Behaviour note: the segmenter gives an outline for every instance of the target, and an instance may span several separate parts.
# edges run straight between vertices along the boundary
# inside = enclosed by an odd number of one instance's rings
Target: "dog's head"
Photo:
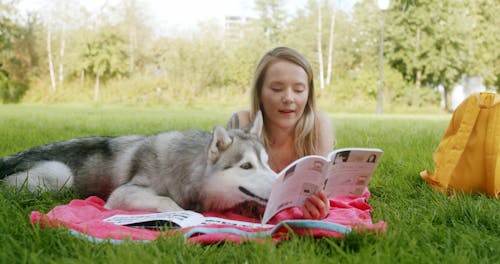
[[[268,166],[268,155],[260,139],[261,132],[263,128],[263,122],[261,113],[259,111],[249,129],[235,129],[227,130],[217,125],[213,131],[213,137],[208,149],[208,161],[203,190],[201,196],[203,200],[203,210],[220,210],[230,208],[247,201],[253,201],[262,205],[266,204],[270,194],[272,186],[276,178],[276,173]]]

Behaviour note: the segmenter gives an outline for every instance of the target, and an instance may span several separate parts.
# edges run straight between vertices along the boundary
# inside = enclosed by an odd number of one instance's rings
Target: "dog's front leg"
[[[127,184],[119,187],[111,193],[105,205],[105,208],[110,209],[132,210],[157,212],[176,211],[184,210],[169,197],[157,195],[151,188],[131,184]]]

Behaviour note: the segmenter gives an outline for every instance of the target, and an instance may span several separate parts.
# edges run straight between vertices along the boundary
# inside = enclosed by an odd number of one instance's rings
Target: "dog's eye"
[[[245,163],[241,165],[240,164],[240,168],[247,170],[252,168],[253,167],[251,163],[249,162],[247,162]]]

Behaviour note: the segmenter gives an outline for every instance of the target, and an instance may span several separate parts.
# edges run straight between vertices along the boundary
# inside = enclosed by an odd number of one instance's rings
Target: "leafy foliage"
[[[125,76],[128,72],[127,65],[123,63],[128,57],[126,50],[125,42],[120,35],[116,34],[113,28],[106,28],[99,32],[93,39],[86,43],[86,48],[81,55],[81,62],[84,70],[94,76],[99,76],[108,79],[118,76]]]
[[[29,75],[33,72],[33,68],[37,62],[37,57],[34,51],[35,38],[33,30],[37,22],[36,17],[30,16],[25,26],[18,24],[15,18],[17,13],[11,5],[0,2],[0,26],[1,30],[0,35],[0,100],[7,102],[18,102],[29,86]]]
[[[228,29],[213,21],[203,21],[191,32],[173,31],[167,35],[155,36],[156,25],[149,24],[145,6],[135,0],[123,0],[117,5],[103,5],[103,9],[94,13],[87,10],[77,1],[51,1],[46,11],[38,13],[44,24],[38,23],[38,19],[28,22],[13,18],[17,15],[16,5],[1,4],[2,34],[0,38],[0,52],[2,75],[2,96],[4,101],[20,98],[27,101],[63,102],[72,87],[89,91],[97,76],[105,80],[104,84],[116,85],[134,79],[161,79],[161,87],[152,86],[146,81],[125,97],[146,96],[158,88],[189,97],[185,100],[189,104],[201,93],[223,93],[229,90],[247,94],[257,60],[267,51],[276,46],[289,46],[304,54],[312,64],[315,72],[319,73],[319,65],[317,38],[319,6],[322,14],[322,51],[329,49],[329,26],[335,24],[332,59],[332,82],[322,92],[322,97],[335,98],[336,94],[345,99],[335,101],[348,107],[352,98],[363,98],[365,106],[374,103],[377,83],[378,53],[380,48],[381,12],[372,0],[359,1],[350,15],[338,9],[336,0],[310,0],[294,14],[288,13],[283,0],[266,1],[254,0],[255,18],[242,18],[234,27],[236,34],[230,34]],[[480,76],[489,89],[498,89],[500,81],[500,35],[496,26],[499,22],[499,7],[494,0],[464,1],[392,0],[392,5],[385,13],[385,57],[384,104],[392,105],[439,106],[435,99],[435,86],[444,85],[446,93],[464,76]],[[47,90],[48,82],[46,39],[47,27],[51,25],[53,58],[56,64],[64,68],[65,88],[53,93],[35,92],[40,96],[28,98],[33,92]],[[428,95],[425,99],[408,99],[417,95]],[[327,52],[323,52],[322,61],[330,61]],[[55,16],[52,21],[45,15]],[[168,101],[154,100],[160,104]],[[65,38],[66,49],[62,44]]]
[[[414,83],[417,91],[422,84],[432,88],[442,84],[448,94],[455,84],[465,75],[478,75],[483,77],[486,83],[491,83],[499,77],[493,74],[495,67],[492,61],[499,62],[498,52],[490,50],[491,57],[486,58],[478,54],[486,54],[478,51],[487,47],[491,48],[499,44],[493,44],[493,39],[498,39],[497,33],[487,37],[482,34],[495,28],[491,23],[495,20],[488,16],[492,10],[498,10],[498,6],[491,1],[437,1],[423,0],[421,1],[401,1],[404,7],[404,12],[394,7],[386,12],[386,37],[385,54],[391,67],[400,72],[406,81]],[[361,25],[367,25],[367,20],[377,21],[378,15],[369,12],[374,9],[374,1],[364,1],[359,6],[355,17],[361,19]],[[363,43],[368,46],[374,46],[375,37],[369,34],[368,40]],[[372,28],[367,31],[380,31]]]

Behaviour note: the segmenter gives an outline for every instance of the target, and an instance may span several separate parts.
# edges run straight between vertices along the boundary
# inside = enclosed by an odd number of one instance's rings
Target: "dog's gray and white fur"
[[[246,201],[254,201],[264,205],[267,201],[276,175],[267,164],[267,154],[259,139],[263,124],[260,112],[251,126],[245,130],[236,129],[228,130],[216,125],[212,133],[196,130],[166,132],[150,136],[93,137],[69,140],[37,147],[0,159],[0,179],[4,178],[8,184],[20,187],[27,186],[31,191],[44,190],[58,190],[65,186],[73,188],[84,196],[95,195],[107,200],[106,207],[110,209],[138,210],[162,212],[166,211],[187,210],[203,211],[227,209]]]

